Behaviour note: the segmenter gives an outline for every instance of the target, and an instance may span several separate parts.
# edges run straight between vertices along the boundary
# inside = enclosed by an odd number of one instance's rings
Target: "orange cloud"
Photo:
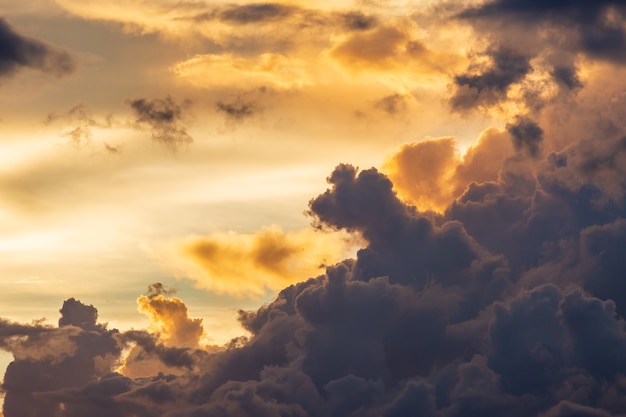
[[[269,290],[278,290],[292,284],[322,273],[325,265],[334,263],[348,256],[355,243],[345,234],[319,232],[307,229],[293,232],[284,232],[276,226],[266,228],[257,233],[249,234],[218,233],[207,237],[191,237],[175,244],[175,248],[160,256],[165,264],[173,268],[178,275],[188,276],[196,281],[199,287],[219,293],[250,297],[261,296]]]
[[[159,334],[159,339],[166,345],[181,347],[195,347],[199,346],[200,340],[204,335],[204,331],[202,325],[202,319],[193,319],[189,317],[187,308],[183,301],[176,297],[168,298],[160,294],[151,297],[143,295],[137,299],[138,307],[139,311],[148,316],[151,320],[150,329],[154,332]]]
[[[214,54],[198,55],[172,67],[171,71],[182,79],[198,87],[212,87],[236,85],[240,87],[251,88],[265,86],[271,86],[278,89],[287,89],[305,86],[312,83],[305,64],[300,60],[275,53],[264,53],[255,58],[245,58],[229,54],[218,55]]]
[[[207,346],[202,343],[205,335],[201,319],[193,319],[189,317],[187,308],[183,301],[176,297],[167,298],[163,293],[155,293],[148,295],[142,295],[137,299],[138,310],[150,318],[149,330],[155,335],[135,336],[144,342],[131,342],[126,352],[120,360],[120,365],[116,371],[130,377],[145,377],[161,372],[172,374],[182,374],[185,368],[180,366],[172,366],[158,354],[159,350],[175,349],[179,355],[185,351],[189,352],[198,348],[213,350],[217,348],[213,346]]]
[[[400,91],[407,92],[419,85],[425,85],[432,87],[433,83],[440,84],[447,82],[447,75],[460,68],[464,60],[458,50],[458,46],[452,48],[439,45],[439,40],[425,37],[424,30],[408,19],[402,18],[388,19],[386,24],[367,30],[338,36],[333,47],[328,52],[328,56],[344,70],[353,76],[372,76]]]
[[[502,162],[514,153],[510,136],[506,131],[491,128],[482,132],[476,144],[468,149],[463,158],[459,154],[456,138],[450,137],[436,138],[404,145],[384,163],[382,170],[394,182],[394,188],[400,197],[421,210],[443,211],[454,199],[460,196],[470,182],[497,181]]]

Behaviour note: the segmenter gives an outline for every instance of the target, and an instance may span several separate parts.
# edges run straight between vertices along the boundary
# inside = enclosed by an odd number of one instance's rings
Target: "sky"
[[[2,416],[187,417],[217,416],[468,417],[476,416],[603,417],[624,415],[626,383],[626,258],[626,29],[626,4],[617,0],[500,0],[182,1],[0,0],[0,351]]]

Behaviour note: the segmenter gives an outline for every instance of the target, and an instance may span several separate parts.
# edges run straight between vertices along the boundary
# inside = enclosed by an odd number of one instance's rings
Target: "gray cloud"
[[[534,109],[542,105],[536,90],[543,87],[523,84],[533,70],[549,71],[562,92],[580,89],[582,85],[577,69],[581,56],[593,61],[602,61],[621,66],[626,60],[626,30],[624,24],[626,16],[626,8],[622,1],[606,0],[587,2],[574,0],[542,1],[492,0],[477,6],[471,6],[459,12],[457,7],[452,11],[457,18],[472,25],[477,36],[488,44],[487,50],[482,53],[492,59],[491,67],[475,69],[480,60],[474,58],[468,72],[456,76],[454,80],[456,88],[451,100],[452,108],[463,110],[497,105],[506,100],[509,88],[515,84],[525,91],[527,105]]]
[[[516,150],[526,152],[531,156],[535,158],[540,155],[543,138],[543,131],[539,125],[530,119],[522,117],[518,117],[515,121],[506,125],[506,129],[511,135],[513,139],[513,144]]]
[[[226,8],[221,11],[219,15],[222,20],[241,24],[263,22],[272,21],[288,17],[290,16],[294,9],[288,6],[276,3],[257,3],[255,4],[251,4],[232,6]]]
[[[232,102],[219,101],[216,105],[216,110],[221,113],[223,113],[228,121],[232,123],[238,123],[254,115],[258,110],[258,105],[252,101],[242,101],[240,98]]]
[[[67,52],[38,40],[24,36],[15,31],[4,18],[0,18],[0,76],[10,76],[22,68],[29,68],[38,70],[58,76],[69,74],[75,69],[75,61]]]
[[[151,131],[153,140],[175,152],[180,146],[189,144],[193,142],[192,137],[188,134],[184,123],[187,116],[186,112],[191,104],[190,102],[184,100],[181,104],[175,102],[169,95],[164,98],[150,100],[142,98],[126,101],[134,112],[136,125],[141,128],[148,127]]]
[[[528,56],[502,47],[491,51],[487,51],[486,55],[491,58],[492,62],[491,66],[479,69],[476,73],[468,73],[455,76],[454,82],[458,87],[451,101],[452,108],[459,110],[465,110],[477,107],[494,105],[506,99],[506,95],[510,86],[524,78],[531,70]]]

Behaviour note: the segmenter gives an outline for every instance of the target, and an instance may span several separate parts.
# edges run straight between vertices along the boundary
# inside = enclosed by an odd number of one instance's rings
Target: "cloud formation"
[[[461,196],[472,182],[481,183],[498,180],[502,166],[502,161],[514,157],[514,146],[521,147],[507,130],[489,129],[481,134],[476,144],[468,149],[464,155],[460,156],[456,139],[452,137],[434,138],[401,146],[399,150],[387,159],[381,170],[392,180],[394,189],[403,200],[423,211],[429,210],[442,211],[457,198]],[[536,146],[536,142],[529,141]]]
[[[292,283],[300,281],[303,277],[318,276],[326,266],[335,262],[348,255],[355,240],[344,234],[332,234],[305,230],[286,232],[276,226],[271,226],[254,233],[218,233],[207,236],[190,237],[174,244],[174,248],[155,252],[156,257],[173,269],[177,275],[187,276],[196,281],[199,287],[215,292],[248,297],[260,297],[270,290],[279,290]]]
[[[12,75],[24,68],[29,68],[34,69],[57,76],[62,76],[71,73],[75,68],[75,61],[68,53],[56,47],[47,44],[39,40],[27,37],[17,32],[13,28],[4,18],[0,18],[0,77],[7,77]]]
[[[185,305],[156,283],[137,303],[153,324],[148,331],[117,332],[97,323],[97,310],[72,299],[65,301],[59,328],[2,322],[2,346],[16,356],[5,377],[5,416],[10,417],[27,408],[35,417],[56,409],[61,416],[110,413],[120,416],[264,415],[349,416],[581,415],[616,416],[624,409],[620,384],[626,371],[625,300],[622,279],[626,266],[620,252],[626,238],[623,175],[623,134],[605,137],[591,148],[585,138],[575,139],[563,150],[533,154],[531,145],[552,139],[532,121],[520,120],[504,129],[488,129],[461,159],[452,138],[435,139],[402,148],[393,162],[407,178],[432,178],[433,185],[418,185],[424,195],[442,176],[454,184],[441,199],[439,213],[416,208],[398,198],[393,181],[375,169],[360,170],[348,164],[339,165],[328,178],[329,189],[310,201],[309,212],[318,228],[341,230],[361,236],[364,245],[353,258],[335,263],[316,276],[303,274],[294,263],[311,255],[310,236],[292,236],[271,228],[257,235],[190,239],[184,247],[190,257],[212,275],[225,288],[246,276],[243,286],[283,288],[274,301],[254,311],[239,311],[239,321],[251,336],[236,339],[220,350],[202,345],[202,322],[189,317]],[[275,280],[254,282],[248,267]],[[419,171],[408,171],[401,158],[414,161]],[[44,367],[52,378],[37,383]]]
[[[606,86],[601,80],[622,70],[620,45],[624,24],[622,2],[493,0],[452,12],[482,38],[482,48],[468,55],[469,66],[461,71],[454,59],[445,73],[452,85],[452,108],[465,112],[474,109],[504,112],[498,128],[486,129],[462,156],[455,138],[447,136],[402,145],[379,170],[341,163],[328,175],[328,189],[310,200],[307,213],[317,231],[284,232],[274,226],[254,234],[197,235],[178,243],[163,259],[206,290],[254,297],[278,290],[276,298],[255,310],[237,312],[240,325],[249,333],[221,347],[206,346],[202,320],[191,318],[184,302],[156,283],[138,300],[139,310],[151,319],[149,330],[116,331],[99,322],[96,308],[71,298],[64,302],[57,327],[0,320],[0,347],[15,356],[4,377],[5,417],[40,416],[192,417],[205,416],[399,417],[534,416],[623,416],[626,367],[626,261],[622,253],[626,243],[626,127],[622,80]],[[393,25],[377,16],[330,12],[347,31],[324,45],[326,56],[353,73],[404,72],[403,60],[438,71],[431,58],[450,55],[422,44],[415,22]],[[224,70],[224,86],[239,80],[289,90],[309,82],[306,64],[281,50],[261,53],[202,54],[186,62],[199,83],[208,63]],[[175,11],[201,21],[234,22],[245,30],[271,22],[290,22],[304,10],[292,4],[229,5],[203,16],[194,2]],[[156,139],[173,148],[186,141],[183,106],[169,99],[129,101],[139,126],[153,130]],[[330,230],[358,238],[362,246],[351,258],[345,254],[345,244],[318,233]],[[384,96],[374,106],[391,115],[399,112],[406,92]],[[219,101],[216,109],[235,118],[248,116],[247,102]]]
[[[513,99],[530,110],[543,104],[537,101],[537,96],[550,90],[575,91],[584,85],[580,75],[580,67],[593,62],[602,62],[622,66],[625,61],[626,30],[623,23],[626,9],[621,1],[605,0],[594,2],[566,1],[539,1],[494,0],[453,12],[461,22],[469,23],[485,45],[482,51],[475,54],[466,72],[457,74],[454,79],[456,90],[451,99],[451,106],[458,110],[496,106]]]
[[[94,117],[90,108],[84,103],[79,103],[62,113],[53,112],[48,114],[44,122],[47,125],[58,125],[63,126],[63,131],[60,133],[62,137],[67,137],[72,145],[77,146],[88,144],[92,141],[92,130],[95,128],[107,129],[112,127],[113,119],[113,115],[108,115],[104,118],[99,120]],[[113,153],[113,148],[106,148]]]
[[[193,138],[188,134],[184,123],[187,117],[186,112],[190,106],[190,102],[184,101],[180,104],[175,102],[169,95],[162,99],[156,99],[150,100],[142,98],[129,100],[127,102],[133,111],[136,125],[140,128],[147,128],[151,130],[152,140],[175,152],[180,146],[187,145],[193,142]]]

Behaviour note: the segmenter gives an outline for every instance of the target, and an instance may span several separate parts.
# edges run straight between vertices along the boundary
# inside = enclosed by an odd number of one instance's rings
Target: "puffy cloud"
[[[0,76],[5,77],[13,75],[15,72],[23,68],[30,68],[38,70],[58,76],[66,75],[72,72],[75,67],[75,61],[68,53],[60,49],[47,44],[39,40],[27,37],[15,31],[4,18],[0,18]]]
[[[116,339],[116,331],[108,331],[105,326],[95,324],[97,313],[93,307],[85,305],[73,299],[69,299],[63,305],[59,328],[43,328],[39,325],[31,325],[23,326],[19,329],[9,327],[10,336],[19,338],[15,343],[3,347],[13,353],[15,359],[8,367],[4,377],[3,388],[6,392],[3,411],[6,416],[27,414],[37,416],[42,416],[50,413],[50,406],[38,393],[62,388],[82,386],[93,378],[103,376],[110,371],[121,351]]]
[[[620,1],[610,0],[603,0],[589,3],[574,1],[554,1],[542,2],[538,1],[520,2],[513,0],[496,0],[487,2],[475,8],[471,8],[464,12],[465,17],[470,18],[500,19],[508,23],[517,22],[531,27],[546,23],[562,29],[573,29],[571,42],[573,47],[587,54],[591,57],[615,61],[620,63],[624,61],[624,54],[623,50],[625,34],[621,21],[626,10]]]
[[[244,296],[261,296],[269,290],[277,290],[304,277],[318,275],[323,269],[325,265],[332,264],[348,254],[354,241],[345,235],[324,233],[307,230],[284,232],[274,225],[252,234],[216,234],[205,237],[191,237],[181,242],[176,243],[174,250],[156,254],[180,273],[194,279],[199,287],[222,293]]]
[[[468,70],[455,76],[456,89],[451,99],[452,107],[461,110],[502,106],[511,100],[517,101],[517,107],[525,106],[531,109],[542,106],[558,91],[565,93],[578,90],[584,83],[581,76],[581,66],[589,62],[608,62],[621,66],[624,62],[624,44],[626,37],[624,18],[626,10],[621,2],[612,0],[593,2],[563,1],[537,1],[521,2],[514,0],[494,0],[450,10],[460,21],[470,23],[484,47],[478,46]]]
[[[485,52],[492,62],[481,68],[473,70],[473,73],[468,73],[455,76],[455,82],[458,88],[451,100],[452,107],[459,110],[484,106],[494,105],[507,98],[507,94],[511,85],[523,79],[530,71],[529,57],[514,51],[501,48],[499,49]]]
[[[98,315],[97,313],[97,309],[91,305],[87,306],[73,298],[70,298],[64,302],[60,312],[62,315],[59,321],[59,327],[68,326],[76,326],[88,331],[97,329],[96,323]]]
[[[507,124],[507,130],[513,138],[513,143],[516,150],[526,152],[533,157],[538,157],[540,153],[543,139],[543,131],[539,125],[531,120],[523,118],[518,118],[515,122]]]
[[[465,61],[456,49],[444,49],[439,47],[437,37],[425,38],[422,29],[409,19],[396,18],[388,21],[387,24],[379,24],[369,29],[341,34],[328,51],[328,55],[336,62],[343,71],[354,77],[372,77],[405,94],[415,87],[434,83],[440,83],[451,73],[462,65]]]
[[[155,333],[159,335],[159,339],[166,345],[182,347],[195,347],[199,346],[200,341],[204,334],[201,319],[193,319],[189,318],[187,308],[181,300],[175,297],[167,298],[161,294],[147,296],[142,296],[137,299],[139,311],[147,315],[151,320],[151,330]]]
[[[474,183],[483,183],[497,180],[502,169],[502,161],[513,156],[514,150],[513,144],[518,140],[508,132],[495,129],[488,129],[481,134],[476,144],[468,148],[464,156],[460,157],[457,142],[453,137],[436,138],[404,145],[386,161],[382,168],[392,181],[394,189],[402,199],[422,210],[442,211],[456,198],[461,196],[467,187]]]
[[[456,142],[453,137],[430,140],[404,145],[389,159],[383,169],[388,174],[400,196],[410,201],[422,210],[434,209],[439,210],[446,207],[453,197],[453,192],[457,188],[453,181],[456,166],[460,163],[460,158],[457,153]]]
[[[420,414],[445,417],[483,415],[618,415],[623,409],[623,382],[626,371],[626,334],[623,316],[624,300],[619,296],[624,268],[618,253],[624,233],[624,209],[601,197],[604,189],[593,187],[585,166],[604,152],[584,152],[585,141],[572,143],[565,155],[551,154],[530,159],[514,150],[515,136],[504,130],[485,130],[478,143],[450,168],[451,178],[470,181],[440,214],[421,211],[399,199],[390,180],[375,169],[361,170],[343,163],[328,176],[329,189],[310,201],[309,212],[318,228],[343,230],[361,235],[364,247],[353,258],[338,262],[313,279],[277,282],[284,287],[273,301],[255,311],[240,311],[238,320],[251,336],[236,339],[220,350],[200,345],[201,322],[190,318],[182,300],[166,297],[167,289],[155,283],[139,301],[140,309],[153,319],[153,331],[114,332],[97,323],[95,309],[72,299],[65,302],[60,328],[3,323],[2,330],[12,342],[1,345],[14,351],[46,351],[50,353],[16,361],[7,369],[5,416],[16,416],[26,402],[30,414],[41,417],[53,409],[60,415],[208,415],[396,416]],[[311,253],[311,234],[291,235],[272,228],[255,235],[190,239],[184,249],[206,268],[248,268],[284,276],[302,274],[291,263]],[[54,379],[24,387],[25,377],[44,367],[53,375],[78,372],[73,380]],[[454,140],[445,137],[420,148],[426,155],[454,155]],[[620,177],[618,165],[600,157],[603,175]],[[490,157],[501,154],[499,170]],[[248,281],[246,285],[263,287],[270,284]],[[67,339],[73,346],[50,342]],[[605,146],[615,146],[617,139],[607,140]]]

